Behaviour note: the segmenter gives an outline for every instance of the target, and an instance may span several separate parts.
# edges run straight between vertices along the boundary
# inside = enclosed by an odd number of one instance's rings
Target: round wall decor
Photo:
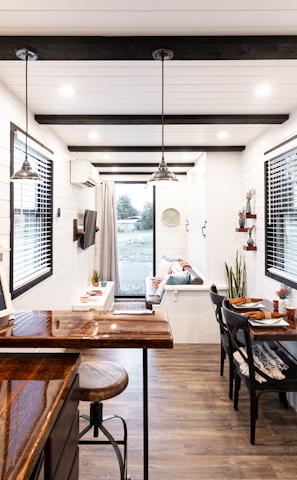
[[[180,219],[180,215],[178,211],[176,209],[172,208],[167,208],[169,209],[164,210],[162,214],[162,221],[164,225],[172,227],[177,225],[179,223]]]

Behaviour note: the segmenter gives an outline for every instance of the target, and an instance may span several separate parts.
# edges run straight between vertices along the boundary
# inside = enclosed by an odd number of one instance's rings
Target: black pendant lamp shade
[[[158,49],[153,52],[153,60],[162,60],[162,157],[157,171],[154,173],[152,175],[148,181],[149,184],[158,186],[156,185],[168,184],[168,182],[174,182],[178,181],[174,173],[169,171],[164,157],[164,60],[169,60],[173,58],[173,51],[166,49]]]
[[[25,80],[26,94],[25,104],[26,110],[26,121],[25,144],[25,159],[21,169],[13,174],[10,179],[12,181],[34,181],[41,182],[42,179],[37,172],[33,171],[29,161],[27,157],[28,141],[28,61],[35,61],[38,57],[37,52],[30,50],[26,48],[20,48],[16,50],[16,55],[20,60],[25,60],[26,64],[26,76]]]

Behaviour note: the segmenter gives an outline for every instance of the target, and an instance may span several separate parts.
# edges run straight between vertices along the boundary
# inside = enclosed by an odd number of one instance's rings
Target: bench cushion
[[[177,273],[173,276],[167,276],[164,280],[163,288],[168,280],[169,282],[168,284],[180,285],[182,284],[203,285],[203,279],[194,271],[192,267],[186,265],[183,269],[183,274],[179,274]],[[146,289],[145,297],[146,303],[146,308],[151,309],[154,304],[159,304],[162,298],[162,294],[157,296],[157,288],[153,286],[153,280],[156,278],[148,277],[145,279]],[[176,283],[177,278],[180,278],[180,283]],[[160,288],[158,293],[161,293]],[[172,277],[177,277],[175,279]]]

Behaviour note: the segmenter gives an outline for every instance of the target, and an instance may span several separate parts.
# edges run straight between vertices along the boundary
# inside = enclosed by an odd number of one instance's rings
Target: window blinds
[[[297,150],[295,149],[280,156],[272,159],[265,162],[266,195],[265,199],[266,221],[266,274],[281,281],[286,281],[293,286],[297,281]]]
[[[28,158],[33,170],[37,170],[44,181],[40,183],[32,182],[13,182],[13,221],[12,250],[13,254],[12,271],[12,295],[16,296],[29,288],[51,274],[52,269],[52,162],[42,154],[28,146]],[[22,165],[24,157],[24,143],[19,140],[15,134],[14,139],[13,166],[13,171],[20,169]]]

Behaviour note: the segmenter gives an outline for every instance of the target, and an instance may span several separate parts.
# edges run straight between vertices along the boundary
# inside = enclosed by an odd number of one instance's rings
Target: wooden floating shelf
[[[237,233],[238,232],[248,232],[249,230],[249,228],[247,227],[243,227],[245,228],[237,228],[235,229]]]
[[[255,246],[243,246],[243,250],[251,250],[256,251],[257,249],[257,247]]]

